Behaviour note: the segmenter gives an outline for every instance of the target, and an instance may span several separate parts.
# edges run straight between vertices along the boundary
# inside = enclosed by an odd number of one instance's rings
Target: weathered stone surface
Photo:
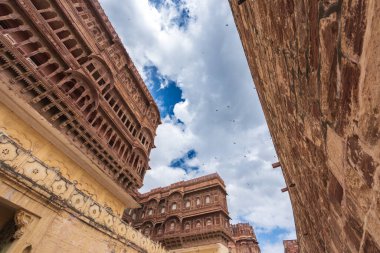
[[[354,0],[246,1],[238,6],[236,0],[230,0],[231,7],[255,84],[283,171],[287,184],[296,184],[289,191],[294,213],[300,252],[379,252],[380,236],[380,213],[379,209],[380,173],[380,118],[380,14],[380,2],[375,0]]]
[[[283,241],[284,247],[284,253],[298,253],[299,251],[299,247],[297,241],[298,240],[285,240]]]

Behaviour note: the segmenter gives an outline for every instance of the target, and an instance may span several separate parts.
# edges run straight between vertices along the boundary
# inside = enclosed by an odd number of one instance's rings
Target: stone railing
[[[160,210],[156,208],[152,209],[157,211],[152,214],[153,215],[148,215],[146,210],[144,218],[139,217],[136,221],[141,222],[143,222],[151,220],[160,220],[168,218],[166,217],[175,216],[186,217],[190,215],[193,215],[193,213],[199,213],[199,211],[206,213],[217,211],[221,211],[221,210],[227,213],[228,213],[228,211],[224,205],[223,206],[221,202],[215,202],[213,203],[200,205],[189,208],[183,207],[178,208],[175,210],[166,210],[164,214],[159,212]]]
[[[164,192],[169,191],[172,189],[177,188],[184,187],[203,182],[207,182],[212,180],[215,179],[219,180],[224,187],[225,185],[223,180],[217,173],[213,173],[208,175],[202,176],[198,178],[192,179],[190,180],[177,182],[165,187],[161,187],[153,189],[151,191],[141,194],[137,195],[141,198],[145,198],[156,193]]]
[[[229,227],[225,227],[222,225],[215,225],[211,226],[208,226],[199,228],[179,229],[178,229],[174,231],[166,231],[160,235],[156,234],[152,237],[159,240],[166,238],[178,237],[182,237],[194,235],[199,235],[214,232],[221,232],[227,234],[225,235],[231,236],[231,231]]]
[[[123,221],[121,218],[114,215],[112,209],[99,203],[90,196],[77,188],[77,183],[73,182],[62,176],[58,168],[51,168],[41,161],[36,157],[32,155],[31,151],[26,150],[4,133],[0,131],[0,172],[5,174],[6,176],[14,178],[19,183],[27,187],[32,189],[43,198],[48,198],[52,202],[68,211],[89,225],[97,228],[123,243],[127,246],[132,247],[141,252],[164,253],[167,251],[159,244],[152,241]]]

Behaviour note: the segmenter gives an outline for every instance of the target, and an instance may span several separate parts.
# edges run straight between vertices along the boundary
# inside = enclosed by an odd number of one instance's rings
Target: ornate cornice
[[[12,179],[19,184],[30,189],[41,197],[49,199],[51,204],[53,203],[74,215],[79,219],[125,244],[127,246],[132,247],[140,252],[165,253],[165,249],[159,244],[149,239],[117,217],[110,208],[96,201],[88,194],[78,189],[77,182],[71,181],[63,176],[60,172],[59,168],[51,168],[32,154],[31,151],[25,149],[4,133],[0,131],[0,174],[8,178]],[[22,213],[16,216],[16,224],[19,232],[18,235],[22,235],[24,226],[30,222],[30,219]]]
[[[185,181],[183,181],[177,182],[165,187],[161,187],[153,189],[148,192],[141,194],[139,192],[138,197],[139,197],[141,202],[148,202],[153,195],[158,194],[163,194],[167,193],[170,194],[176,191],[182,192],[181,188],[197,185],[204,182],[212,182],[210,181],[215,180],[215,184],[205,186],[204,188],[209,188],[213,186],[220,186],[225,193],[225,184],[223,180],[219,175],[218,173],[213,173],[207,175],[192,179]],[[201,188],[197,187],[196,191],[201,190],[199,189]]]

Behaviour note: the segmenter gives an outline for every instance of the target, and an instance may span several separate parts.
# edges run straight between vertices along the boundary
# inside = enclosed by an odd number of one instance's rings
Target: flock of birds
[[[248,147],[243,148],[246,150],[243,156],[244,158],[248,158],[248,157],[251,153],[251,151],[246,148]],[[237,120],[233,119],[231,120],[230,121],[230,122],[235,123],[237,123]],[[219,112],[222,110],[217,108],[216,107],[215,112]],[[231,143],[234,145],[236,145],[239,144],[235,141]],[[226,108],[229,109],[232,107],[229,105],[227,105]],[[216,160],[218,160],[218,157],[216,156],[213,158]],[[203,163],[202,162],[202,166],[204,166],[207,164]],[[275,158],[276,158],[276,155],[272,156]],[[268,138],[272,139],[271,137]],[[225,25],[228,26],[228,25],[229,24]]]

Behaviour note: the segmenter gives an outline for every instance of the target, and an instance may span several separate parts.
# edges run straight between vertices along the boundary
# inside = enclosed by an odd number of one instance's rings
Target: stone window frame
[[[188,221],[186,222],[185,223],[184,230],[187,231],[191,230],[191,225],[189,221]]]
[[[198,197],[196,199],[196,206],[200,206],[201,204],[201,199],[202,198]]]
[[[175,224],[176,226],[175,222],[176,223],[175,221],[171,221],[169,228],[169,231],[174,231],[175,229]]]
[[[228,219],[226,219],[225,222],[225,227],[227,228],[231,227],[230,226]]]
[[[145,236],[149,236],[151,233],[151,226],[149,225],[147,226],[146,226],[143,232],[143,233]],[[147,232],[148,230],[148,234]]]
[[[202,228],[202,224],[201,220],[196,220],[195,225],[196,223],[195,228],[198,229]]]
[[[185,202],[185,208],[190,208],[191,207],[191,203],[190,199],[186,199]]]

